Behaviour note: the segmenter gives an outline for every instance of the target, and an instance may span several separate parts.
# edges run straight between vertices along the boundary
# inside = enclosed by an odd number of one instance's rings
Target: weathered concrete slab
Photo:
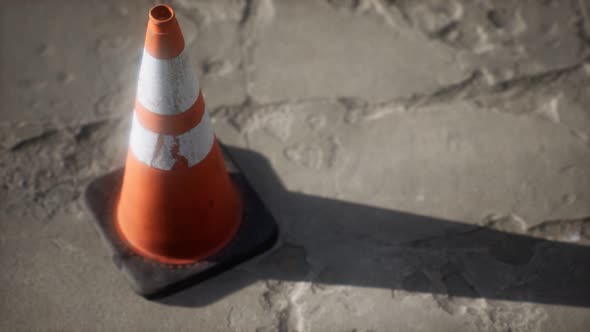
[[[560,1],[526,2],[517,0],[497,2],[492,1],[437,0],[433,1],[394,1],[391,9],[401,11],[408,23],[434,40],[438,40],[461,51],[460,59],[470,63],[482,72],[488,84],[499,84],[511,80],[569,67],[576,64],[588,56],[588,37],[590,33],[589,17],[583,1],[564,2]]]
[[[149,1],[57,1],[2,2],[0,6],[0,87],[0,263],[0,330],[102,330],[305,331],[587,331],[589,327],[590,165],[590,67],[586,61],[589,25],[583,1],[355,1],[222,0],[174,1],[219,139],[238,148],[233,151],[254,187],[280,223],[281,242],[277,249],[232,271],[159,302],[148,302],[136,296],[116,269],[82,209],[82,193],[89,180],[122,166],[126,152],[129,123]]]
[[[533,225],[544,220],[579,218],[590,214],[590,206],[585,199],[590,182],[588,146],[566,127],[536,114],[525,116],[492,109],[483,109],[470,102],[454,102],[410,109],[395,103],[359,110],[340,103],[307,103],[268,107],[237,113],[232,120],[248,139],[249,147],[263,152],[272,161],[279,175],[291,190],[387,208],[436,216],[464,222],[476,222],[491,214],[515,213]],[[563,113],[575,115],[567,109]]]
[[[320,1],[266,1],[267,5],[252,20],[251,34],[255,36],[250,46],[251,57],[250,92],[254,99],[261,102],[268,102],[287,99],[305,99],[323,97],[363,97],[377,101],[389,100],[394,97],[428,93],[467,78],[470,74],[469,68],[462,68],[456,60],[456,51],[437,43],[433,43],[417,32],[401,25],[392,28],[377,14],[369,12],[364,15],[355,15],[341,11],[334,11],[327,3]]]

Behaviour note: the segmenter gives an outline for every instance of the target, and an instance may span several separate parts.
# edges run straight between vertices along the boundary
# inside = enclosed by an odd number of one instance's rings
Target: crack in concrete
[[[108,119],[104,119],[92,122],[84,124],[79,127],[78,132],[75,136],[76,142],[80,143],[80,142],[89,140],[95,132],[99,130],[103,127],[109,124],[112,120]]]
[[[590,244],[590,216],[577,219],[569,219],[551,220],[545,221],[528,228],[526,232],[532,235],[552,240],[558,240],[577,243],[583,243]]]
[[[49,144],[48,139],[49,139],[61,133],[71,133],[76,143],[87,142],[93,134],[104,127],[119,122],[124,116],[117,116],[115,117],[103,118],[86,122],[78,120],[71,121],[70,123],[61,124],[57,124],[53,121],[45,122],[25,122],[19,123],[19,125],[40,124],[42,126],[46,126],[40,133],[33,136],[24,138],[13,143],[8,149],[10,152],[19,152],[24,149],[31,146]]]
[[[93,134],[105,126],[115,123],[123,118],[121,115],[116,117],[111,117],[83,122],[76,120],[63,124],[56,124],[52,121],[43,123],[37,122],[23,122],[19,124],[26,126],[26,125],[39,124],[43,127],[46,127],[39,134],[19,140],[7,148],[12,152],[18,152],[23,149],[32,145],[41,145],[46,144],[48,139],[53,137],[61,133],[71,133],[77,143],[88,141]]]
[[[271,264],[268,267],[275,271],[280,271],[285,274],[285,281],[281,277],[275,278],[278,280],[266,280],[265,285],[267,289],[262,295],[260,299],[262,308],[268,312],[275,313],[273,326],[274,330],[287,332],[291,331],[302,332],[308,331],[309,329],[305,311],[305,303],[302,298],[311,290],[313,281],[318,274],[308,260],[307,255],[306,248],[300,245],[291,243],[285,243],[258,268],[263,270],[267,268],[266,264]],[[286,280],[302,280],[295,282]]]
[[[58,134],[58,129],[48,129],[37,135],[22,140],[9,147],[10,152],[18,152],[30,146],[46,143],[47,139],[51,138]]]
[[[436,90],[426,94],[417,94],[405,97],[397,98],[388,101],[375,103],[359,97],[340,96],[332,98],[322,97],[281,100],[268,103],[257,103],[249,97],[242,103],[238,105],[223,105],[215,109],[212,113],[228,119],[240,132],[242,125],[236,126],[236,121],[238,114],[245,111],[256,112],[264,110],[270,111],[275,110],[302,107],[312,104],[331,104],[340,103],[348,110],[359,110],[370,119],[379,119],[385,116],[410,111],[422,107],[460,100],[476,101],[480,98],[497,96],[501,99],[503,92],[529,90],[552,83],[576,73],[583,68],[588,58],[583,61],[568,67],[553,70],[533,75],[528,75],[520,77],[491,86],[487,85],[482,79],[481,71],[475,71],[465,79],[454,84],[443,86]]]
[[[394,18],[390,10],[387,9],[381,0],[369,0],[371,4],[375,10],[376,14],[381,17],[388,26],[396,30],[400,27],[399,25]],[[397,10],[397,7],[393,7],[396,8]]]
[[[578,0],[578,5],[580,12],[581,16],[581,20],[579,24],[580,25],[579,30],[579,38],[585,42],[586,44],[590,44],[590,17],[588,11],[587,5],[585,0]]]
[[[251,99],[253,95],[251,87],[253,81],[250,77],[254,69],[253,55],[256,45],[257,30],[262,26],[273,20],[275,13],[275,9],[273,0],[247,0],[243,12],[242,18],[240,22],[239,37],[241,59],[240,68],[242,68],[244,76],[244,90],[246,94],[246,99]]]
[[[49,220],[62,211],[78,213],[80,209],[79,202],[84,184],[96,176],[96,172],[100,169],[106,169],[114,165],[112,157],[115,153],[104,156],[101,149],[109,142],[108,138],[113,137],[112,127],[120,122],[112,119],[100,119],[89,121],[71,121],[67,123],[58,123],[54,121],[45,122],[19,123],[20,127],[26,127],[25,133],[35,130],[35,135],[17,141],[0,160],[0,164],[8,165],[1,179],[4,183],[2,190],[6,193],[10,192],[10,199],[3,202],[6,207],[21,205],[28,208],[10,208],[10,216],[14,213],[19,216],[30,215],[38,219]],[[98,158],[94,157],[95,152],[104,157]]]
[[[234,324],[232,316],[233,315],[235,311],[235,307],[232,306],[228,311],[228,313],[226,317],[226,325],[230,332],[231,331],[236,331],[236,329],[234,326]]]
[[[544,240],[562,240],[575,243],[590,243],[590,216],[576,219],[565,219],[544,221],[536,225],[527,228],[525,223],[520,227],[509,227],[507,230],[505,220],[516,220],[510,215],[506,216],[496,216],[488,222],[484,221],[481,225],[473,225],[468,230],[452,231],[442,235],[437,235],[413,240],[407,243],[399,245],[398,249],[411,248],[428,248],[435,245],[441,241],[448,243],[461,243],[462,239],[480,234],[485,234],[485,231],[490,229],[531,236]],[[533,252],[529,252],[528,256],[526,246],[517,251],[523,255],[517,256],[510,254],[514,248],[503,248],[502,243],[498,243],[492,246],[492,250],[502,250],[507,249],[510,251],[505,253],[510,255],[510,259],[514,258],[519,260],[524,259],[525,264],[532,258]],[[457,248],[451,248],[447,251],[453,251],[468,252],[473,250],[478,251],[478,247],[472,248],[460,246]],[[485,243],[485,237],[481,242],[473,243],[478,245],[485,246],[490,245]],[[503,256],[505,255],[501,252],[495,252]],[[495,257],[494,252],[490,253]]]
[[[573,65],[548,71],[542,72],[537,74],[521,76],[513,79],[498,83],[489,90],[493,93],[501,92],[521,86],[525,86],[530,89],[540,85],[551,83],[567,75],[575,72],[583,67],[586,62],[590,60],[590,57],[586,57],[581,61]]]
[[[240,21],[240,24],[245,25],[255,14],[255,4],[256,0],[246,0],[246,2],[243,10],[242,17]]]
[[[276,318],[276,327],[278,331],[285,332],[293,331],[300,332],[304,332],[308,330],[307,322],[304,311],[304,304],[301,303],[301,299],[311,288],[311,282],[307,280],[299,282],[286,284],[281,283],[280,287],[269,287],[269,292],[275,293],[274,297],[278,294],[286,300],[283,304],[271,303],[277,300],[270,300],[271,296],[267,294],[265,296],[268,303],[268,310],[277,311]]]

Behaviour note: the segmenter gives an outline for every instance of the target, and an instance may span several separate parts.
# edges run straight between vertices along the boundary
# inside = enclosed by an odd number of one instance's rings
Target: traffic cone
[[[182,34],[172,8],[167,5],[157,5],[150,10],[144,50],[139,77],[128,152],[125,168],[102,177],[90,184],[86,193],[87,205],[94,216],[98,230],[112,251],[115,262],[125,273],[137,292],[147,297],[163,295],[223,271],[270,247],[276,241],[277,229],[273,218],[239,172],[227,173],[226,164],[235,169],[224,154],[214,134],[198,82],[192,70]]]

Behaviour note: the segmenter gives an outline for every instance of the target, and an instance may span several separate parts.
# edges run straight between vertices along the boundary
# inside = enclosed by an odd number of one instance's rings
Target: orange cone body
[[[213,132],[200,89],[184,47],[184,40],[173,11],[168,5],[158,5],[151,10],[146,36],[144,53],[140,72],[129,148],[120,196],[116,210],[115,223],[120,236],[140,255],[163,263],[176,264],[190,263],[207,257],[222,249],[234,236],[239,226],[242,215],[242,203],[239,194],[227,174],[220,149]]]

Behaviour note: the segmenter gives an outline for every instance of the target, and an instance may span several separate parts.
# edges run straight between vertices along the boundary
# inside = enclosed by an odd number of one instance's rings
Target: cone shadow
[[[394,292],[400,291],[439,294],[455,297],[480,298],[588,307],[590,303],[590,247],[515,234],[441,219],[296,193],[287,191],[275,174],[269,162],[262,156],[254,152],[228,146],[229,152],[279,222],[282,241],[273,251],[242,265],[215,278],[161,300],[165,304],[179,306],[199,306],[208,304],[233,293],[257,281],[272,280],[296,282],[309,281],[317,285],[346,285],[390,289]]]

